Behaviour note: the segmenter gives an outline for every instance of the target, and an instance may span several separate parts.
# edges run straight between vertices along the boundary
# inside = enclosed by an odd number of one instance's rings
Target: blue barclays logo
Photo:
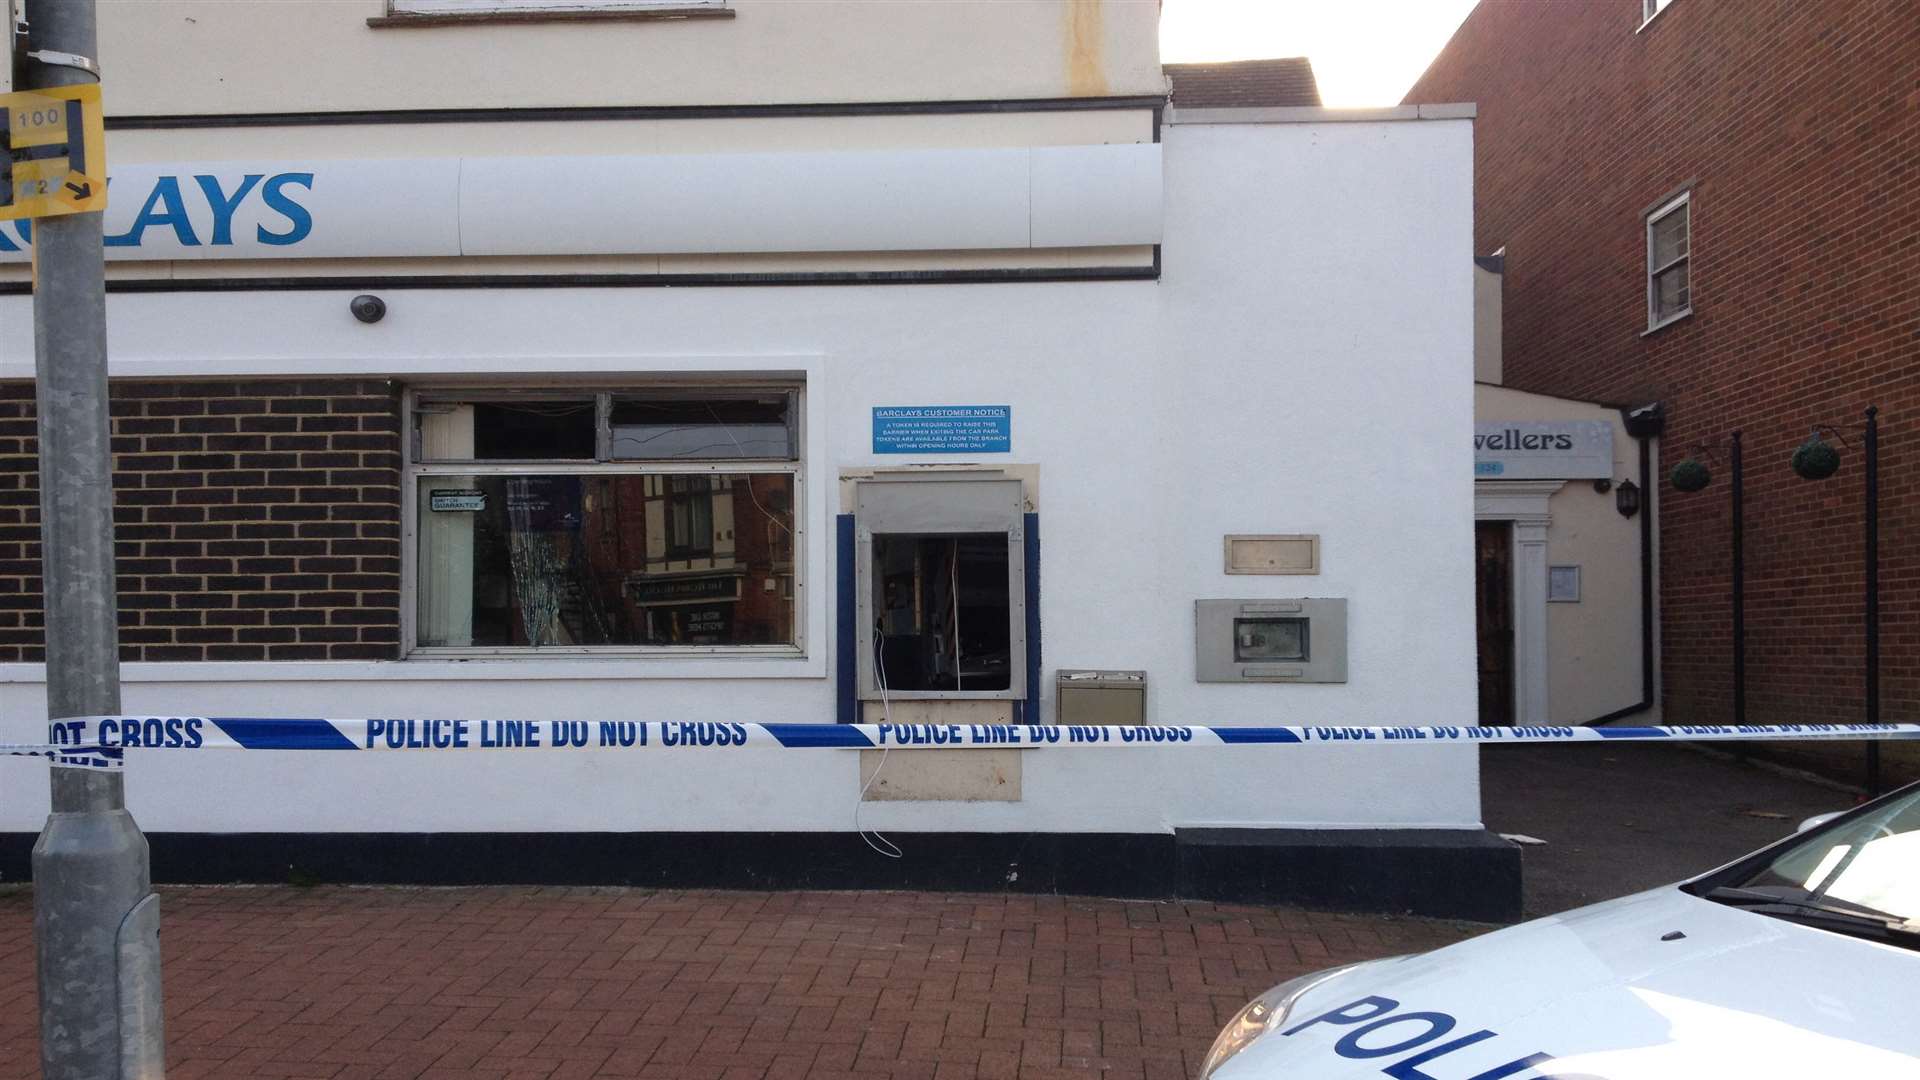
[[[232,187],[223,186],[222,178],[209,174],[156,176],[129,228],[103,237],[107,248],[141,248],[149,230],[164,230],[181,247],[234,247],[234,220],[243,209],[250,209],[247,219],[256,221],[252,242],[271,247],[291,247],[306,239],[314,228],[314,218],[302,199],[315,188],[313,172],[285,172],[273,174],[249,173],[228,180]],[[0,253],[18,253],[32,245],[32,220],[13,221],[12,234],[0,227]]]

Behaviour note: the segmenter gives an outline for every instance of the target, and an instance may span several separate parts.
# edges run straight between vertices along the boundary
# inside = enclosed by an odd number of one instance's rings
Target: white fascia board
[[[1336,108],[1301,106],[1287,107],[1232,107],[1170,108],[1164,121],[1168,124],[1255,124],[1380,122],[1475,119],[1478,107],[1473,103],[1437,103],[1367,108]]]
[[[1115,145],[1035,148],[1031,152],[1031,183],[1032,247],[1053,248],[1160,243],[1163,235],[1163,178],[1161,144]]]
[[[464,255],[650,254],[1027,248],[1026,149],[998,149],[642,156],[610,158],[469,158],[462,169],[460,200]]]
[[[625,255],[1002,250],[1157,244],[1161,236],[1160,147],[1155,143],[1104,146],[574,157],[568,156],[154,163],[117,167],[105,224],[110,260],[151,262],[226,259]],[[30,230],[25,222],[0,223],[0,264],[31,260]]]

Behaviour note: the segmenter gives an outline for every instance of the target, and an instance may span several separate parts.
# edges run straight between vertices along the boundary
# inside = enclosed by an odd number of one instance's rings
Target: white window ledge
[[[1635,33],[1639,33],[1643,31],[1663,14],[1672,7],[1672,3],[1667,3],[1658,8],[1654,14],[1648,17],[1636,28]]]
[[[481,23],[526,23],[572,21],[628,21],[706,19],[733,19],[736,13],[730,6],[690,3],[685,5],[633,6],[610,4],[604,6],[552,7],[511,5],[493,8],[477,7],[471,10],[446,9],[400,10],[366,19],[367,26],[375,28],[408,28],[463,25]]]
[[[553,680],[652,681],[675,679],[820,679],[828,676],[824,659],[803,658],[573,659],[495,659],[383,661],[130,662],[121,664],[122,683],[385,682],[454,682],[500,680],[533,681]],[[0,684],[44,684],[44,666],[37,663],[0,663]]]
[[[1693,314],[1691,306],[1662,320],[1650,326],[1646,330],[1642,331],[1640,337],[1648,337],[1689,317]]]

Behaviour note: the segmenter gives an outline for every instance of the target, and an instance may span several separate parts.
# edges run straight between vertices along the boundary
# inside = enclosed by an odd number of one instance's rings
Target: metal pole
[[[34,310],[48,709],[51,718],[117,713],[120,709],[101,214],[94,212],[40,218],[34,229]],[[157,904],[151,894],[148,844],[125,807],[123,776],[93,769],[51,768],[51,813],[32,854],[43,1076],[48,1080],[157,1080],[163,1073]],[[94,0],[28,0],[29,46],[35,52],[98,59]],[[92,81],[98,76],[71,62],[57,64],[30,59],[21,89],[40,89]]]
[[[1734,430],[1730,437],[1732,504],[1732,627],[1734,651],[1733,662],[1733,724],[1744,725],[1746,716],[1746,650],[1744,612],[1744,496],[1742,446],[1742,431]]]
[[[1873,725],[1880,722],[1879,648],[1878,457],[1877,407],[1869,406],[1865,411],[1864,445],[1865,467],[1865,568],[1866,722]],[[1867,741],[1867,789],[1869,797],[1879,795],[1881,788],[1880,747],[1876,741]]]

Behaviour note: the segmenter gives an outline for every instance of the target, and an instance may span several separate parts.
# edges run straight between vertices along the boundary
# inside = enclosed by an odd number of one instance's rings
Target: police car
[[[1699,878],[1512,927],[1428,953],[1372,961],[1301,977],[1275,987],[1244,1007],[1218,1036],[1202,1068],[1202,1080],[1708,1080],[1716,1078],[1920,1078],[1920,784],[1847,812],[1809,819],[1797,834]]]

